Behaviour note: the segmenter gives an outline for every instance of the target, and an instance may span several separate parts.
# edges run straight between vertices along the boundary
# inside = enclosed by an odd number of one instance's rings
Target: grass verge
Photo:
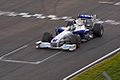
[[[109,76],[110,76],[112,80],[120,80],[120,51],[119,53],[103,61],[98,64],[97,64],[94,66],[88,69],[81,73],[70,79],[71,80],[105,80],[103,76],[102,75],[102,74],[105,70]]]

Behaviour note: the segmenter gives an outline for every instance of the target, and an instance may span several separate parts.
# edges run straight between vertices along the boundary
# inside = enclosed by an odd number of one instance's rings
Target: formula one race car
[[[78,48],[80,47],[81,42],[85,42],[96,37],[102,37],[104,30],[103,25],[100,23],[99,22],[97,18],[96,20],[96,15],[90,16],[92,15],[80,15],[77,17],[79,18],[72,21],[68,21],[67,25],[65,26],[67,27],[59,27],[55,30],[56,34],[57,35],[53,37],[53,35],[47,32],[44,33],[41,41],[36,42],[36,46],[37,50],[39,48],[44,48],[59,49],[73,51]]]

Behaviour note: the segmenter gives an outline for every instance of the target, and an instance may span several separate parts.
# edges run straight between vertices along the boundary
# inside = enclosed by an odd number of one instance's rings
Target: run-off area
[[[39,64],[44,62],[56,56],[62,52],[63,51],[57,51],[59,50],[53,51],[49,50],[39,49],[36,50],[34,46],[32,45],[25,45],[23,46],[18,48],[6,54],[5,54],[0,57],[0,61],[12,63],[16,63],[27,64]]]

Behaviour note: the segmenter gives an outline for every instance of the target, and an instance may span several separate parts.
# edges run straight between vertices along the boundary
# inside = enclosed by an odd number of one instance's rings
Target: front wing
[[[55,47],[51,46],[51,43],[47,42],[38,41],[37,43],[36,41],[36,47],[37,49],[41,48],[45,48],[56,49],[67,50],[72,51],[76,50],[76,44],[63,44],[63,45],[59,47]]]

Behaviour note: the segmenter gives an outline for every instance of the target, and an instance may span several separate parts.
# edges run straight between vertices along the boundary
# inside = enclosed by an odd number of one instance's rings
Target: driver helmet
[[[75,20],[76,24],[79,25],[83,25],[83,20],[80,19],[82,18],[79,18]]]
[[[68,21],[67,26],[68,28],[69,26],[69,30],[72,31],[75,29],[75,25],[74,27],[75,21]]]

